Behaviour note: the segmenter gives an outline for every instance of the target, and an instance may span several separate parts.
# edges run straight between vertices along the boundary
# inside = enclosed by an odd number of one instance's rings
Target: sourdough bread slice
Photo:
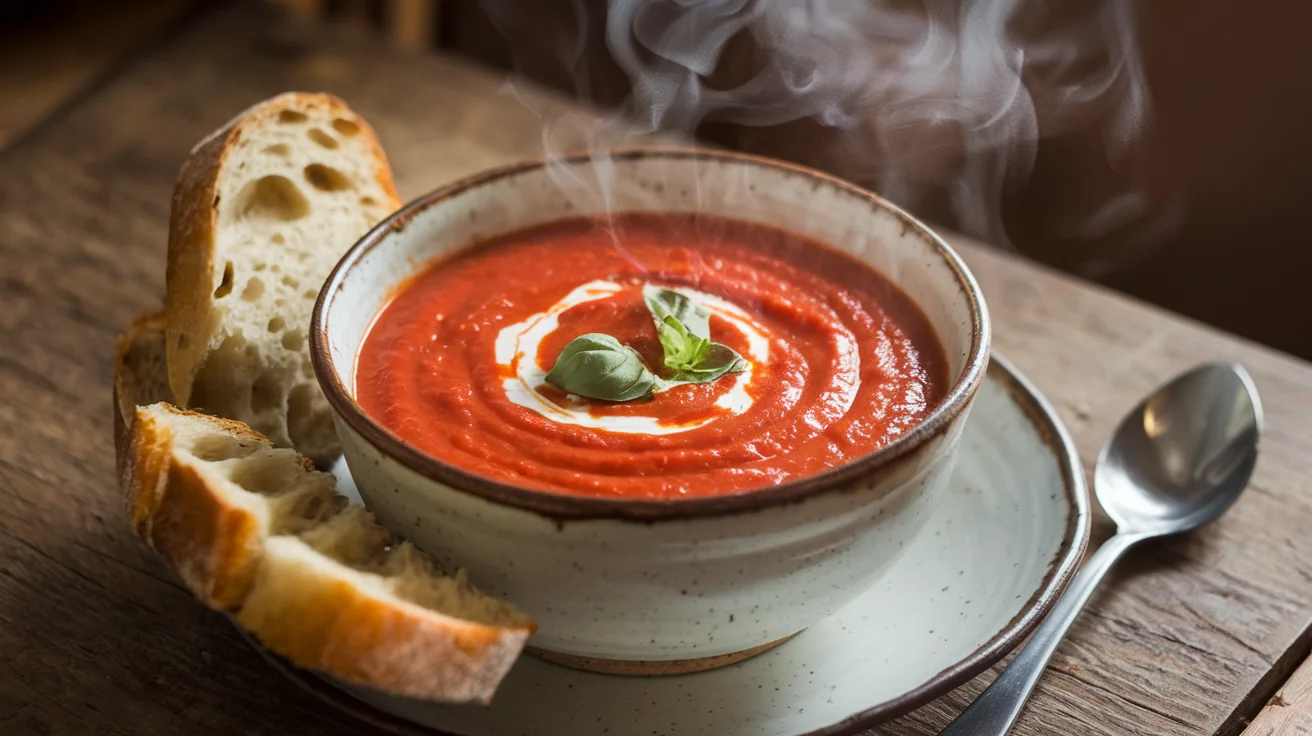
[[[166,295],[168,384],[178,405],[244,422],[282,447],[293,447],[325,468],[340,453],[329,410],[313,375],[307,345],[312,308],[323,282],[346,249],[399,204],[388,162],[371,127],[337,98],[326,94],[287,93],[250,108],[194,148],[175,183],[171,212]]]
[[[244,424],[177,408],[164,402],[138,407],[136,390],[153,397],[162,389],[163,334],[158,317],[140,319],[121,341],[115,377],[120,482],[136,532],[171,566],[195,595],[211,607],[229,613],[268,648],[295,663],[364,686],[411,697],[452,702],[489,702],[536,625],[511,605],[478,592],[462,576],[443,577],[430,558],[408,543],[400,543],[361,506],[349,506],[335,492],[335,481],[293,450],[278,448]]]

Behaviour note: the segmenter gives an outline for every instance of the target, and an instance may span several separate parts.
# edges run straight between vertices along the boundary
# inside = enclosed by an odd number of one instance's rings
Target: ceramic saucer
[[[445,705],[399,698],[351,686],[297,669],[266,652],[271,661],[292,679],[340,708],[394,733],[469,736],[592,736],[626,734],[712,734],[716,736],[785,736],[850,734],[909,711],[964,682],[999,660],[1032,630],[1062,592],[1080,561],[1089,536],[1089,503],[1082,470],[1070,438],[1050,406],[1010,365],[995,355],[964,432],[962,451],[947,494],[920,536],[877,585],[841,611],[775,649],[735,665],[699,674],[665,677],[617,677],[572,670],[525,655],[514,666],[490,707]],[[339,469],[343,493],[355,495],[347,473]]]

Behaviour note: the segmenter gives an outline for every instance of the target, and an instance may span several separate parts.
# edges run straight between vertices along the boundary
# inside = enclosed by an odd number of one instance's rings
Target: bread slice
[[[163,402],[138,407],[133,390],[159,388],[163,340],[157,317],[139,320],[121,340],[115,379],[115,401],[125,436],[117,441],[121,485],[136,531],[208,606],[227,613],[271,650],[304,667],[320,670],[346,681],[405,696],[452,702],[488,702],[536,627],[529,618],[509,604],[477,592],[462,575],[443,577],[428,557],[408,543],[400,543],[361,506],[349,506],[335,491],[335,480],[293,450],[278,448],[242,423],[180,409]]]
[[[307,344],[312,308],[322,284],[343,253],[377,222],[400,206],[390,168],[372,128],[340,100],[327,94],[286,93],[248,109],[195,147],[181,170],[173,192],[168,253],[166,312],[168,383],[178,405],[246,423],[281,447],[293,447],[325,468],[340,453],[330,413],[312,372]]]

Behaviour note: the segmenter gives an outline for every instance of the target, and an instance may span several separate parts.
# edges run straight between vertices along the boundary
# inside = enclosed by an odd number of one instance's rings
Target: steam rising
[[[1148,96],[1135,39],[1133,0],[1054,3],[1018,0],[610,0],[590,14],[583,0],[551,3],[552,13],[535,12],[527,23],[517,0],[496,0],[485,5],[513,51],[537,48],[532,64],[555,61],[585,97],[594,92],[586,50],[604,25],[604,45],[632,87],[610,120],[583,133],[598,162],[608,146],[633,131],[691,136],[706,122],[788,127],[770,145],[784,157],[819,159],[822,165],[919,213],[924,206],[950,212],[953,226],[996,243],[1009,243],[1002,219],[1003,199],[1028,180],[1035,166],[1040,136],[1057,136],[1094,122],[1108,168],[1132,180],[1144,170],[1143,134],[1148,117]],[[1156,217],[1141,182],[1120,182],[1066,229],[1070,237],[1151,237]],[[582,120],[544,114],[544,147],[549,155],[559,153],[563,134],[576,140]],[[605,199],[610,189],[602,180],[583,183],[576,172],[557,171],[556,176]]]

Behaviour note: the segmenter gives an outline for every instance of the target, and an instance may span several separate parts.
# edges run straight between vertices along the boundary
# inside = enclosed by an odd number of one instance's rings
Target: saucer
[[[713,734],[717,736],[835,736],[854,733],[914,709],[980,673],[1016,646],[1041,620],[1071,579],[1088,542],[1090,510],[1083,472],[1072,442],[1050,405],[1007,362],[995,354],[964,431],[958,464],[941,504],[913,544],[874,587],[845,608],[778,647],[743,662],[700,674],[656,677],[612,676],[574,670],[524,654],[505,679],[491,706],[450,705],[393,697],[299,669],[260,649],[282,673],[339,708],[392,733],[467,736],[593,736],[624,734]],[[343,494],[360,500],[343,462],[335,469]]]

